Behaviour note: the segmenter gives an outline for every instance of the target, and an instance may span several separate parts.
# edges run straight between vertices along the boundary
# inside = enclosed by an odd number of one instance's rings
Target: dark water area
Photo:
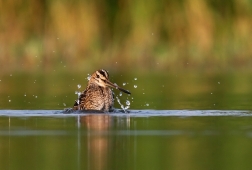
[[[66,112],[63,108],[71,108],[77,96],[74,92],[84,90],[87,83],[86,74],[82,75],[70,74],[30,74],[15,73],[0,76],[0,169],[115,169],[183,169],[187,170],[202,169],[251,169],[252,143],[252,90],[250,74],[209,74],[193,73],[162,75],[152,73],[140,75],[132,74],[111,74],[111,81],[131,91],[132,95],[130,96],[114,91],[124,106],[127,99],[130,103],[130,108],[127,113],[120,109],[120,104],[115,103],[116,110],[112,113]],[[79,90],[77,84],[82,85]]]
[[[68,114],[62,112],[62,110],[0,110],[0,169],[20,169],[21,166],[27,169],[142,169],[236,169],[250,169],[252,165],[251,161],[252,145],[252,111],[242,111],[184,110],[132,110],[127,114],[120,112],[101,114],[76,113]]]

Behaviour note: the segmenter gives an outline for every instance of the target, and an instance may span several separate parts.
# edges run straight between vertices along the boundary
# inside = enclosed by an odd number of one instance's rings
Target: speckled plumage
[[[113,87],[122,91],[128,94],[130,94],[130,92],[126,90],[125,90],[109,81],[109,75],[107,71],[103,70],[99,70],[94,73],[91,76],[86,89],[83,91],[79,97],[78,101],[75,101],[75,103],[73,107],[74,110],[99,110],[107,112],[109,111],[113,111],[114,101],[114,95],[110,87]]]

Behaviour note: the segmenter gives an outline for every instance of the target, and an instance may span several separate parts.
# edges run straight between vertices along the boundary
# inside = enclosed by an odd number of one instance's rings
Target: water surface
[[[119,73],[110,73],[111,80],[126,89],[131,91],[132,95],[120,95],[119,91],[113,90],[120,99],[123,105],[128,99],[130,103],[129,113],[125,113],[121,110],[108,114],[80,112],[66,113],[62,109],[72,107],[77,97],[75,90],[83,91],[87,83],[86,74],[60,73],[56,72],[49,74],[34,74],[16,73],[0,75],[0,169],[62,169],[88,169],[92,170],[131,169],[143,169],[147,170],[158,169],[175,169],[184,170],[207,169],[223,170],[228,169],[251,169],[252,143],[252,89],[251,82],[252,78],[250,74],[239,74],[235,73],[217,74],[188,73],[162,74],[151,73],[143,74],[131,73],[127,74]],[[115,107],[120,109],[120,105],[116,102]],[[78,85],[82,86],[78,89]]]
[[[0,169],[20,169],[21,166],[27,169],[142,169],[232,169],[249,169],[252,165],[251,161],[252,145],[252,111],[206,110],[132,110],[127,114],[119,111],[115,113],[104,114],[96,113],[81,113],[67,114],[62,112],[62,110],[0,110]]]
[[[121,97],[119,90],[114,90],[116,96],[120,97],[121,103],[125,105],[126,100],[130,100],[130,109],[135,109],[139,110],[143,109],[162,110],[179,110],[183,109],[198,110],[252,110],[252,85],[251,87],[252,74],[246,73],[238,73],[234,72],[219,74],[218,73],[212,74],[190,72],[176,73],[171,74],[167,73],[163,74],[157,73],[122,73],[110,72],[110,80],[130,91],[132,95],[122,93]],[[0,109],[13,109],[24,110],[28,109],[39,110],[43,110],[47,109],[52,110],[63,110],[61,109],[72,107],[77,97],[74,91],[81,91],[85,89],[87,84],[87,73],[53,72],[49,74],[42,74],[36,73],[32,74],[22,73],[16,73],[0,75]],[[116,100],[115,107],[120,108]],[[78,85],[82,85],[79,90]]]

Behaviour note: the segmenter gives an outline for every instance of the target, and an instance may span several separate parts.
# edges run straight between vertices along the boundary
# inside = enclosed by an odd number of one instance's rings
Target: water
[[[78,92],[82,91],[86,84],[85,75],[81,81],[82,75],[68,74],[33,75],[13,73],[12,76],[0,76],[0,169],[19,169],[23,167],[27,169],[118,169],[143,169],[147,170],[156,169],[179,169],[183,170],[206,169],[224,170],[228,169],[251,169],[252,143],[252,90],[250,74],[226,74],[222,75],[194,74],[187,73],[175,75],[137,75],[111,74],[111,82],[119,84],[123,84],[124,88],[130,90],[132,95],[128,95],[114,90],[124,108],[108,114],[81,112],[68,113],[62,110],[72,106],[77,98]],[[115,108],[122,108],[116,100]],[[131,106],[128,111],[124,111],[127,106]]]
[[[118,73],[120,74],[111,73],[111,82],[119,84],[127,83],[122,87],[132,92],[131,97],[123,93],[121,97],[119,90],[114,90],[116,96],[120,96],[121,103],[125,103],[127,99],[131,103],[130,108],[139,110],[143,109],[166,110],[176,110],[181,109],[202,110],[252,110],[252,85],[251,87],[252,74],[244,73],[209,74],[193,73],[183,73],[162,75],[153,73],[135,75],[138,73],[128,74]],[[86,77],[87,73],[80,74],[75,74],[66,72],[62,73],[53,73],[47,75],[41,74],[12,73],[12,76],[0,74],[0,109],[16,109],[20,110],[27,109],[39,110],[40,109],[59,110],[65,107],[72,107],[77,97],[76,93],[83,91],[87,85]],[[122,108],[116,101],[114,107]],[[62,106],[64,102],[67,106]],[[37,83],[33,83],[35,79]],[[133,87],[137,84],[137,88]],[[147,107],[146,103],[150,104]],[[133,78],[139,78],[136,80]]]
[[[118,169],[188,169],[249,169],[252,165],[250,157],[252,152],[252,111],[247,111],[179,110],[130,110],[130,113],[126,114],[121,111],[117,111],[109,114],[87,113],[77,113],[67,114],[59,110],[0,110],[0,165],[1,169],[19,169],[24,166],[27,169]]]

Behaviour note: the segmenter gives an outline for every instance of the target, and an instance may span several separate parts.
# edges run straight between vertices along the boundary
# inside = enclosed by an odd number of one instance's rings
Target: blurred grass
[[[236,69],[252,69],[252,50],[251,46],[252,32],[252,1],[246,0],[219,1],[211,0],[184,0],[156,1],[152,0],[146,1],[118,0],[100,1],[96,0],[92,1],[86,0],[58,1],[60,0],[48,1],[37,0],[9,1],[0,0],[0,66],[2,72],[15,70],[38,71],[51,71],[57,69],[65,69],[77,71],[82,70],[94,70],[100,67],[104,68],[126,70],[133,67],[139,70],[145,71],[149,69],[164,70],[181,70],[186,69],[205,70],[205,69],[214,71]]]

